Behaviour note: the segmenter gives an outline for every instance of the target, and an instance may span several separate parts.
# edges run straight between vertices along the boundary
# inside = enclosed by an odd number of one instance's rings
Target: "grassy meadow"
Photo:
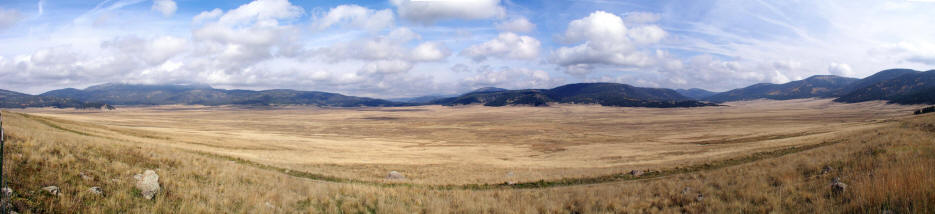
[[[3,110],[4,128],[7,135],[3,166],[7,184],[14,192],[11,205],[20,213],[460,213],[722,213],[726,212],[835,213],[874,212],[935,213],[935,148],[935,115],[911,115],[915,106],[890,105],[879,102],[839,104],[824,100],[736,102],[724,107],[670,109],[626,108],[574,105],[541,108],[525,107],[427,107],[335,109],[304,107],[277,107],[265,109],[189,106],[133,107],[104,112],[49,109]],[[157,171],[162,189],[152,201],[141,198],[132,176],[148,169]],[[832,193],[831,180],[838,177],[848,188],[842,193]],[[62,195],[52,195],[39,189],[52,184],[61,188]],[[400,171],[407,179],[386,180],[388,171]],[[104,195],[91,194],[89,187],[102,188]],[[628,174],[632,169],[646,172],[639,176]]]

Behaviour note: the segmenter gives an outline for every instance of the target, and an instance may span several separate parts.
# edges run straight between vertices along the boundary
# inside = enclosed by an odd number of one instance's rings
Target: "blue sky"
[[[617,82],[646,87],[697,88],[721,91],[761,82],[782,83],[827,74],[861,78],[881,70],[895,67],[928,70],[935,66],[935,2],[898,0],[882,1],[621,1],[599,0],[584,1],[412,0],[369,1],[297,1],[275,0],[239,1],[137,0],[81,1],[16,1],[0,1],[0,88],[32,93],[67,87],[81,88],[100,83],[115,82],[152,84],[185,83],[209,84],[218,88],[315,90],[385,98],[458,93],[481,87],[546,88],[577,82]]]

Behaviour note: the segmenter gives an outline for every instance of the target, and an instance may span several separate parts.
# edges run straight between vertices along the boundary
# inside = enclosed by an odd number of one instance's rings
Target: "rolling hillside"
[[[71,108],[102,108],[100,107],[109,108],[113,108],[101,103],[88,103],[65,98],[42,96],[38,96],[0,89],[0,108],[16,108],[39,107]]]
[[[95,86],[82,90],[70,88],[51,91],[41,94],[44,96],[65,98],[90,102],[98,102],[111,103],[117,105],[156,105],[179,104],[222,105],[230,104],[241,105],[308,105],[342,107],[373,106],[400,106],[408,104],[377,99],[349,96],[333,93],[280,89],[259,91],[245,90],[232,90],[216,89],[209,86],[189,85],[144,85],[122,84],[104,84]]]
[[[579,83],[561,86],[551,89],[538,89],[512,90],[485,92],[472,92],[456,97],[438,100],[434,103],[445,105],[462,105],[479,103],[488,106],[524,105],[537,106],[546,106],[550,103],[598,104],[606,106],[647,107],[687,107],[708,106],[713,104],[696,101],[682,95],[670,89],[644,88],[615,83]]]
[[[892,78],[866,84],[866,86],[857,88],[836,99],[835,101],[848,103],[861,102],[875,100],[887,100],[895,103],[906,104],[910,104],[935,103],[935,70],[930,70],[925,72],[907,72]]]
[[[803,80],[789,82],[784,84],[761,83],[752,85],[744,88],[736,89],[721,93],[705,98],[705,100],[717,102],[723,102],[744,100],[763,99],[786,100],[791,99],[832,97],[838,91],[859,80],[858,79],[828,75],[816,75]]]

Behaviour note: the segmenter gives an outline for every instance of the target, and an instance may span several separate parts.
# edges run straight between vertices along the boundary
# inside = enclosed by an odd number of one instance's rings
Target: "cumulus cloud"
[[[264,25],[276,24],[276,20],[296,18],[304,15],[304,10],[300,7],[293,5],[287,0],[257,0],[241,6],[224,14],[218,21],[221,24],[231,26],[247,24],[254,22],[269,22]]]
[[[23,18],[21,14],[17,11],[13,9],[7,9],[0,7],[0,31],[4,30],[12,26],[22,19]]]
[[[412,63],[408,61],[401,60],[395,59],[397,60],[378,60],[366,63],[360,70],[366,74],[372,74],[376,73],[385,74],[389,74],[400,73],[408,71],[413,67]]]
[[[157,11],[161,13],[166,17],[170,16],[174,14],[178,8],[177,7],[177,3],[172,0],[154,0],[151,9],[155,11]]]
[[[219,9],[220,8],[216,8],[210,11],[204,11],[193,17],[192,21],[195,23],[201,23],[206,21],[213,20],[219,17],[223,14],[223,10]]]
[[[498,37],[486,42],[465,48],[461,53],[461,55],[469,57],[476,61],[484,61],[487,57],[496,56],[500,56],[512,59],[534,59],[538,57],[539,49],[541,44],[537,39],[527,36],[521,36],[510,32],[498,34]]]
[[[853,70],[852,69],[850,65],[843,63],[831,62],[828,67],[828,72],[833,75],[848,77],[850,77],[854,76]]]
[[[467,78],[462,82],[462,88],[471,89],[482,87],[500,87],[514,89],[539,88],[549,88],[557,85],[559,81],[552,78],[549,73],[541,70],[534,70],[522,68],[518,68],[502,67],[498,69],[492,69],[488,67],[481,67],[489,69],[483,69],[475,75]]]
[[[419,45],[412,49],[411,54],[413,60],[422,61],[435,61],[443,59],[449,56],[450,52],[447,47],[442,44],[438,42],[426,42]]]
[[[425,24],[433,23],[436,21],[448,19],[482,19],[503,17],[506,13],[505,8],[500,5],[500,0],[456,0],[434,1],[398,0],[391,0],[391,3],[395,6],[400,17],[408,20]]]
[[[127,57],[133,60],[137,60],[148,65],[153,66],[162,64],[167,60],[187,50],[189,44],[186,39],[170,36],[166,36],[150,39],[144,39],[134,36],[120,37],[110,41],[106,41],[101,44],[102,48],[115,50],[119,52],[114,56]]]
[[[524,17],[520,17],[506,21],[497,23],[495,26],[498,30],[503,31],[509,32],[524,33],[529,32],[535,29],[536,25],[532,23]]]
[[[607,65],[637,67],[649,66],[654,63],[653,55],[646,53],[639,48],[645,45],[657,43],[666,36],[666,32],[654,25],[643,25],[632,28],[628,28],[619,16],[602,11],[595,11],[586,17],[571,21],[568,26],[563,38],[565,42],[581,44],[570,47],[562,47],[552,52],[552,61],[565,68],[567,72],[575,74],[585,74],[596,65]]]
[[[324,16],[316,18],[315,23],[316,28],[320,30],[328,28],[338,23],[345,22],[356,27],[372,31],[377,31],[385,28],[390,27],[394,24],[395,20],[392,10],[386,9],[377,11],[356,5],[340,5],[327,12]]]

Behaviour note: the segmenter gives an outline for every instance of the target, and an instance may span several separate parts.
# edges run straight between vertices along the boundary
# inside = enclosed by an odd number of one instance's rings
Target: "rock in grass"
[[[60,195],[60,188],[56,186],[48,186],[41,188],[41,189],[51,194],[56,196]]]
[[[699,193],[696,198],[696,202],[700,202],[702,201],[704,197],[702,193]]]
[[[101,188],[96,186],[94,187],[90,187],[88,191],[93,194],[98,195],[103,195],[103,192]]]
[[[153,199],[158,192],[160,191],[160,187],[158,181],[159,177],[154,170],[147,170],[142,174],[137,174],[133,177],[137,180],[136,188],[140,190],[142,195],[146,199]]]
[[[644,174],[644,171],[640,170],[633,170],[629,173],[634,177],[638,177]]]
[[[386,179],[393,180],[402,180],[407,178],[402,174],[396,171],[391,171],[391,173],[390,171],[386,177]]]
[[[830,166],[824,166],[821,171],[821,174],[827,174],[832,172],[833,170],[834,169]]]
[[[1,204],[7,207],[12,207],[11,200],[13,193],[12,189],[8,187],[3,187],[2,190],[2,196],[0,196],[0,204]]]
[[[848,186],[844,183],[840,181],[840,178],[836,178],[838,177],[834,178],[831,185],[833,195],[834,194],[840,194],[845,192],[847,187]]]

